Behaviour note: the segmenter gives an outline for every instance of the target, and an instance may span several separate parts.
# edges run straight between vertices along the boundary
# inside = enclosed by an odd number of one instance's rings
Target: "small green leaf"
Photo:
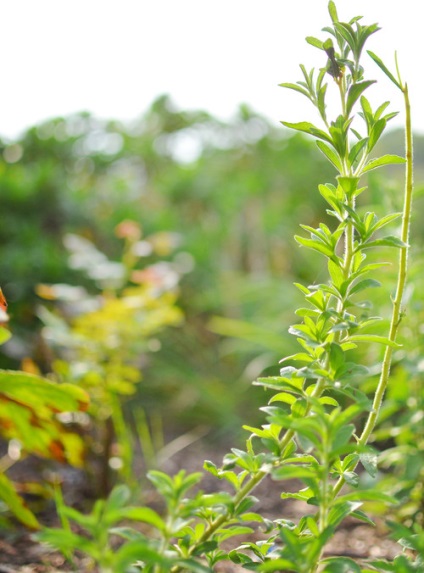
[[[363,249],[375,247],[379,247],[383,246],[399,248],[406,248],[408,245],[402,241],[399,237],[394,236],[390,236],[383,237],[383,238],[365,242],[360,245],[360,248]]]
[[[352,295],[357,293],[368,288],[373,288],[380,287],[381,283],[375,279],[371,279],[367,278],[369,279],[364,279],[355,284],[349,291],[349,295]]]
[[[297,235],[293,238],[301,245],[307,247],[311,249],[319,252],[330,258],[335,255],[332,249],[326,245],[319,241],[311,239],[304,238]]]
[[[313,123],[305,122],[291,123],[282,121],[281,123],[285,126],[292,129],[303,132],[307,133],[322,140],[326,141],[332,145],[333,145],[333,141],[329,135],[312,124]]]
[[[354,487],[357,487],[359,483],[359,475],[352,471],[348,471],[343,473],[343,477],[346,482],[350,485]]]
[[[122,509],[121,517],[127,519],[140,522],[146,523],[156,528],[160,531],[164,531],[165,527],[165,523],[161,517],[155,511],[150,508],[144,507],[130,507]]]
[[[294,571],[297,566],[291,561],[287,559],[281,558],[277,558],[263,563],[258,566],[258,564],[254,563],[255,570],[259,571],[262,573],[273,573],[271,572],[279,573],[286,570],[290,571]]]
[[[378,463],[378,458],[376,453],[371,451],[372,452],[366,452],[359,454],[360,461],[367,472],[371,477],[375,478],[378,472],[377,461]]]
[[[129,488],[125,485],[122,484],[115,487],[110,494],[106,502],[105,507],[105,511],[113,511],[120,508],[124,507],[130,499],[130,492]]]
[[[318,399],[320,404],[333,406],[338,408],[339,404],[336,399],[333,398],[328,396],[325,396]]]
[[[373,342],[381,344],[395,348],[401,348],[401,345],[395,342],[390,340],[389,338],[377,335],[365,334],[356,334],[349,337],[349,341],[358,342]]]
[[[316,143],[318,147],[327,158],[333,164],[336,169],[340,172],[342,171],[342,164],[338,155],[334,150],[325,143],[323,141],[317,140]]]
[[[269,402],[270,403],[277,402],[277,401],[285,403],[292,405],[296,402],[296,397],[292,394],[281,392],[282,393],[278,393],[271,398]],[[244,428],[246,428],[245,425]]]
[[[42,542],[46,543],[62,552],[65,555],[77,548],[82,551],[93,557],[93,553],[96,549],[91,541],[86,538],[71,531],[61,529],[49,528],[42,528],[44,529],[35,535],[36,539]],[[96,555],[96,557],[100,557],[100,555]]]
[[[16,491],[12,483],[4,474],[0,473],[0,498],[8,507],[15,517],[28,527],[34,529],[39,529],[39,524],[35,516],[26,506],[23,500]]]
[[[368,54],[386,75],[398,88],[402,90],[402,86],[399,82],[394,76],[388,69],[382,61],[376,54],[371,51],[367,51]]]
[[[313,480],[317,479],[317,472],[314,468],[305,466],[287,465],[286,467],[285,465],[272,471],[272,475],[275,479],[279,480],[292,479],[313,479]]]
[[[368,141],[368,137],[364,137],[354,144],[350,150],[349,155],[349,162],[353,165],[359,154],[363,148],[367,145]]]
[[[325,564],[325,568],[322,573],[361,573],[361,567],[350,558],[346,557],[332,557],[330,558],[324,559],[321,563]]]
[[[352,512],[351,516],[372,526],[375,527],[375,522],[370,518],[362,511],[361,510],[357,510],[353,512]]]
[[[385,118],[381,118],[374,123],[370,130],[368,143],[367,145],[368,153],[372,150],[380,138],[386,126],[387,122]]]
[[[337,498],[334,502],[334,505],[343,504],[347,501],[351,502],[354,501],[361,501],[359,502],[371,501],[387,503],[392,504],[397,504],[398,500],[394,497],[377,490],[373,489],[366,490],[362,490],[348,493]]]
[[[339,290],[345,279],[344,273],[339,264],[335,263],[333,260],[329,260],[328,263],[328,270],[332,281],[335,287]]]
[[[351,85],[348,92],[346,107],[346,115],[350,115],[353,107],[356,102],[365,90],[374,83],[377,81],[373,80],[370,80],[368,81],[358,82]]]
[[[381,166],[392,164],[403,164],[406,162],[405,158],[395,155],[384,155],[384,156],[374,159],[368,162],[361,172],[365,173]]]
[[[333,23],[334,23],[338,22],[338,16],[336,7],[334,2],[332,1],[334,0],[330,0],[328,6],[328,10]]]
[[[318,48],[324,51],[323,42],[315,37],[309,36],[307,37],[306,38],[306,42],[313,46]]]
[[[215,477],[219,477],[217,465],[212,462],[208,460],[205,460],[203,466],[204,469],[210,473]]]
[[[345,193],[347,197],[352,197],[355,193],[357,191],[359,179],[358,177],[339,176],[337,179],[340,185]]]
[[[334,437],[333,444],[333,448],[336,450],[346,445],[349,441],[355,430],[354,424],[349,424],[342,427],[338,428]]]
[[[303,87],[296,84],[290,83],[282,83],[278,86],[290,89],[298,92],[304,95],[309,99],[311,99],[311,97],[308,91]]]
[[[345,354],[342,349],[339,345],[335,343],[331,343],[330,348],[329,357],[330,365],[333,371],[335,371],[342,366],[345,362]]]

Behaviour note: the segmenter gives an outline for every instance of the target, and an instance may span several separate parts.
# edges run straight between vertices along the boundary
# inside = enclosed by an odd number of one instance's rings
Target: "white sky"
[[[1,73],[0,136],[13,139],[25,128],[50,117],[86,110],[100,117],[130,120],[140,116],[158,95],[168,92],[180,107],[194,109],[204,109],[222,118],[230,118],[241,102],[246,102],[277,124],[282,119],[289,121],[311,120],[308,101],[299,94],[277,87],[280,82],[294,82],[300,79],[299,63],[318,68],[323,65],[322,52],[306,44],[304,38],[309,35],[327,38],[319,30],[329,23],[326,0],[10,0],[0,0],[0,67]],[[402,74],[410,89],[415,130],[424,133],[423,66],[421,3],[414,0],[356,0],[352,2],[337,0],[340,20],[347,20],[356,15],[363,15],[365,25],[378,22],[383,29],[372,37],[367,45],[392,67],[394,50],[398,52]],[[379,80],[378,87],[373,87],[376,103],[390,98],[394,109],[402,109],[402,98],[371,61],[368,76],[374,71]]]

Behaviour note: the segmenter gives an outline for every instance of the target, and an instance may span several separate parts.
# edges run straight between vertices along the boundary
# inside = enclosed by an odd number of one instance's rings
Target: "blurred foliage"
[[[253,414],[260,389],[252,389],[249,382],[260,374],[278,372],[278,358],[292,352],[294,343],[286,332],[299,296],[291,282],[317,283],[322,269],[317,258],[296,247],[292,238],[300,222],[311,225],[322,218],[324,203],[316,189],[318,182],[332,180],[335,174],[312,142],[274,126],[243,105],[234,119],[224,123],[201,111],[181,111],[164,95],[137,121],[125,125],[115,121],[103,121],[86,114],[54,119],[27,131],[17,142],[1,145],[0,182],[2,190],[2,207],[0,280],[9,301],[14,337],[6,344],[2,364],[14,368],[25,356],[32,356],[44,373],[51,370],[52,355],[39,333],[37,283],[60,283],[91,289],[93,297],[103,291],[101,267],[90,249],[86,249],[88,265],[92,267],[92,276],[84,275],[63,241],[70,233],[91,242],[111,261],[119,261],[121,247],[113,229],[125,219],[135,220],[151,240],[139,249],[147,267],[159,257],[182,276],[178,301],[185,317],[184,328],[163,331],[157,352],[150,353],[143,367],[145,383],[137,394],[146,412],[153,414],[167,412],[168,430],[173,431],[172,422],[190,426],[199,423],[221,428],[222,433],[240,426],[238,415],[247,410]],[[375,202],[396,201],[396,179],[391,180],[391,190],[382,198],[380,180],[371,173],[369,183]],[[169,249],[169,236],[173,236],[173,248]]]
[[[50,310],[45,304],[38,313],[46,325],[41,333],[56,357],[51,364],[56,381],[76,384],[87,391],[90,397],[89,416],[81,426],[89,452],[85,466],[89,475],[95,476],[96,493],[105,496],[109,493],[113,479],[112,470],[119,470],[120,478],[129,483],[134,483],[134,453],[136,449],[130,427],[123,414],[125,404],[129,402],[127,412],[132,420],[139,418],[140,406],[134,406],[129,399],[136,391],[137,384],[142,381],[143,365],[148,354],[158,350],[160,345],[157,335],[166,327],[178,325],[182,320],[182,313],[176,305],[178,275],[170,266],[163,262],[139,268],[140,252],[155,252],[156,237],[143,238],[140,226],[135,221],[123,220],[114,231],[124,242],[120,261],[111,261],[89,241],[75,235],[65,235],[65,243],[70,251],[74,267],[78,268],[104,288],[94,296],[85,289],[64,284],[49,285],[41,284],[36,288],[39,296],[54,303]],[[160,250],[171,249],[172,238],[162,233]]]
[[[0,435],[8,440],[8,450],[0,459],[0,510],[5,505],[13,515],[28,527],[37,529],[39,525],[35,516],[19,495],[12,480],[6,474],[8,469],[16,462],[26,455],[33,454],[52,460],[67,462],[76,466],[83,466],[84,446],[79,436],[68,429],[59,419],[60,414],[75,412],[80,413],[88,408],[88,396],[82,389],[68,384],[58,386],[50,381],[26,372],[0,370]],[[7,322],[6,301],[0,288],[0,344],[8,339],[9,333],[4,326]]]

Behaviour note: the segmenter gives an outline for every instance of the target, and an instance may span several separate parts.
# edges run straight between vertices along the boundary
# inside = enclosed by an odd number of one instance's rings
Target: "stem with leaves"
[[[407,111],[407,184],[401,237],[375,235],[400,216],[397,212],[378,219],[374,212],[362,214],[356,209],[356,197],[367,188],[359,186],[360,178],[372,170],[388,164],[405,163],[405,159],[392,154],[372,159],[372,153],[388,122],[397,113],[384,113],[389,103],[385,102],[374,111],[364,93],[375,81],[364,79],[361,57],[365,41],[379,29],[377,25],[363,26],[357,17],[347,23],[339,22],[334,2],[329,2],[332,26],[323,29],[332,36],[323,42],[315,38],[306,38],[310,44],[324,51],[328,58],[326,67],[321,69],[315,81],[314,73],[301,66],[304,79],[296,84],[280,84],[306,96],[317,109],[324,124],[324,130],[308,122],[293,123],[283,122],[285,126],[313,136],[320,150],[338,171],[337,185],[319,185],[319,191],[330,207],[329,214],[339,222],[333,232],[323,222],[316,229],[302,224],[311,237],[294,237],[300,245],[326,257],[330,279],[329,283],[305,287],[297,284],[311,307],[297,310],[304,322],[290,328],[304,351],[286,358],[291,362],[303,362],[306,366],[282,368],[280,377],[261,378],[256,383],[278,392],[264,409],[270,423],[260,428],[244,427],[252,433],[246,453],[236,450],[225,458],[222,470],[207,461],[205,467],[215,475],[232,483],[236,491],[229,508],[210,521],[191,553],[201,544],[211,539],[237,515],[237,510],[260,482],[269,474],[280,480],[296,477],[304,481],[307,489],[294,495],[286,493],[282,497],[296,497],[319,507],[314,518],[307,517],[297,526],[276,526],[284,546],[275,559],[275,567],[309,573],[318,569],[324,545],[342,519],[349,514],[366,521],[366,517],[359,509],[362,497],[389,501],[389,497],[378,492],[354,493],[337,497],[344,482],[356,487],[358,478],[354,471],[360,459],[371,472],[375,470],[366,461],[368,439],[377,420],[390,370],[390,364],[401,314],[401,303],[406,273],[408,233],[411,208],[412,174],[409,105]],[[366,304],[356,298],[358,294],[380,283],[366,276],[386,263],[365,263],[367,249],[387,246],[401,249],[398,285],[389,335],[372,334],[367,331],[379,318],[362,316]],[[349,361],[347,354],[360,343],[378,343],[385,346],[381,378],[372,404],[355,386],[354,381],[368,372],[365,366]],[[328,86],[324,81],[327,74],[331,75],[340,94],[341,112],[334,121],[328,121],[325,100]],[[367,422],[359,439],[352,441],[356,429],[351,420],[369,409]],[[255,454],[252,441],[259,438],[268,449],[266,453]],[[367,134],[361,135],[353,125],[362,118]],[[393,77],[374,54],[369,54],[393,81]],[[297,531],[299,545],[297,553],[291,531]],[[407,101],[407,90],[400,81],[394,80],[404,93]],[[343,409],[339,397],[353,402]],[[234,465],[243,469],[239,476],[230,470]],[[344,245],[342,256],[338,255],[342,241]],[[239,552],[235,557],[245,563]],[[275,401],[286,406],[277,408]],[[359,102],[361,110],[354,115]],[[177,566],[172,572],[182,571]]]

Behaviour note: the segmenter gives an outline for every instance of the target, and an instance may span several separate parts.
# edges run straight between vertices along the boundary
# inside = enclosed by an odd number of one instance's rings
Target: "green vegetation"
[[[10,305],[14,336],[9,340],[5,302],[0,296],[1,341],[5,342],[4,367],[21,369],[0,372],[0,431],[23,452],[80,465],[92,479],[95,504],[85,512],[67,506],[57,483],[53,491],[61,527],[43,527],[36,538],[60,550],[71,563],[79,550],[103,573],[212,572],[221,560],[231,561],[246,570],[303,573],[406,573],[422,571],[424,558],[422,338],[424,305],[419,248],[423,230],[412,219],[412,135],[408,90],[399,73],[365,48],[368,38],[379,30],[377,24],[365,25],[360,17],[340,22],[334,2],[328,2],[331,25],[323,29],[323,39],[308,37],[307,42],[322,53],[323,68],[317,71],[301,66],[302,80],[281,85],[309,99],[321,124],[282,122],[295,133],[274,129],[244,106],[235,121],[226,125],[201,112],[178,112],[162,97],[134,127],[96,120],[87,115],[55,120],[30,130],[21,141],[5,147],[0,180],[4,187],[2,285]],[[213,439],[233,443],[221,466],[207,460],[203,467],[217,483],[212,494],[199,490],[203,474],[182,469],[171,477],[155,466],[167,438],[194,428],[200,436],[207,426]],[[325,552],[329,543],[347,518],[371,525],[383,516],[401,548],[395,560],[362,560]],[[405,152],[388,148],[382,134],[395,114],[387,101],[372,105],[368,96],[379,73],[395,92],[402,92],[405,110]],[[280,484],[281,499],[302,502],[305,511],[297,520],[273,519],[255,510],[254,489],[269,478]],[[24,504],[5,473],[15,460],[9,453],[3,459],[0,496],[17,518],[33,529],[39,526],[36,516]],[[140,475],[134,471],[141,456],[147,477],[162,499],[163,512],[148,506],[140,495]],[[240,420],[249,436],[243,449],[238,430]],[[339,103],[326,107],[329,92],[336,94]]]

